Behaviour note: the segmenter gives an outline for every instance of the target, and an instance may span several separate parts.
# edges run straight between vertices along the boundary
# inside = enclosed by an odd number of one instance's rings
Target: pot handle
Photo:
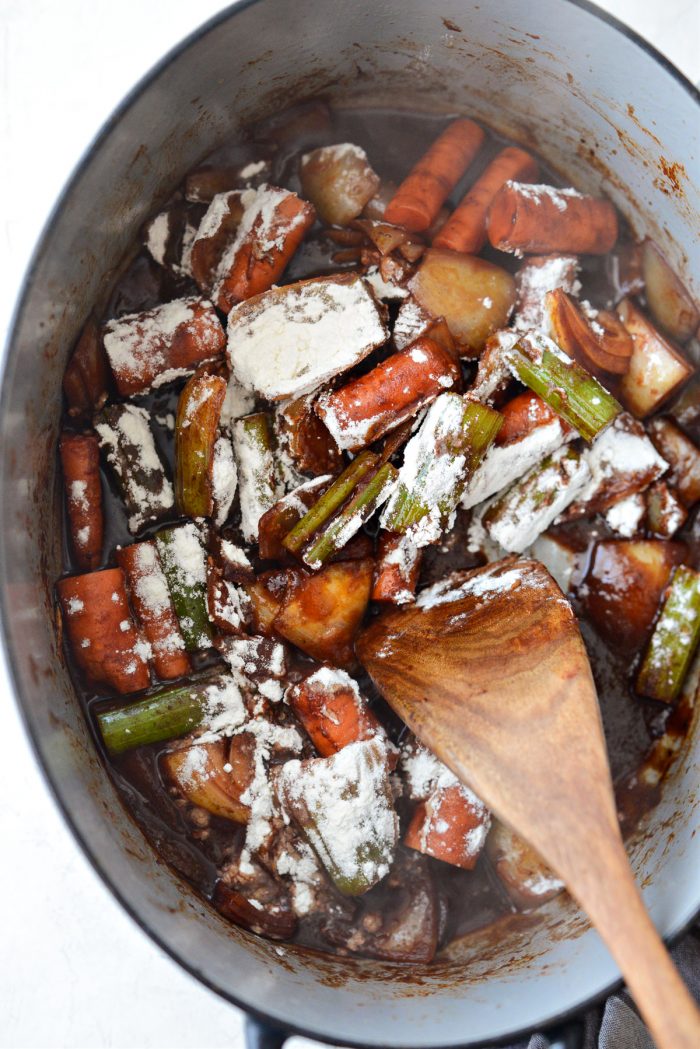
[[[549,1029],[545,1032],[545,1036],[548,1041],[549,1049],[582,1049],[584,1042],[585,1027],[582,1019],[574,1019],[567,1022]]]
[[[247,1013],[245,1021],[245,1041],[246,1049],[281,1049],[292,1033],[283,1028],[272,1025]]]
[[[246,1015],[245,1034],[246,1049],[281,1049],[292,1033],[280,1027],[273,1026],[251,1015]],[[581,1020],[573,1020],[549,1029],[545,1034],[549,1044],[549,1049],[582,1049],[584,1037],[584,1026]]]

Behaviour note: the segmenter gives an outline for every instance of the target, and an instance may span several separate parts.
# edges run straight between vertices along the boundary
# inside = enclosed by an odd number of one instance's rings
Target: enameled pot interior
[[[59,519],[54,447],[60,411],[60,379],[68,352],[93,304],[100,299],[145,217],[171,192],[188,169],[248,121],[319,92],[346,105],[369,100],[418,109],[462,112],[482,119],[539,151],[578,186],[608,193],[637,228],[653,234],[691,286],[692,220],[699,208],[696,146],[698,103],[680,78],[588,8],[561,0],[492,3],[361,0],[333,7],[332,17],[321,17],[315,0],[262,0],[233,7],[158,68],[115,115],[75,175],[46,230],[29,274],[6,361],[2,393],[0,580],[8,652],[23,713],[51,787],[94,864],[132,914],[160,944],[202,980],[240,1004],[331,1041],[416,1046],[477,1043],[541,1025],[603,991],[616,977],[614,965],[571,902],[557,899],[542,909],[543,920],[513,922],[452,947],[447,957],[429,970],[392,971],[386,966],[301,954],[234,929],[189,891],[155,855],[125,811],[102,768],[71,687],[54,635],[51,588],[60,566]],[[632,857],[652,913],[663,934],[673,934],[689,920],[698,905],[697,773],[690,744],[679,758],[660,803],[636,840]]]

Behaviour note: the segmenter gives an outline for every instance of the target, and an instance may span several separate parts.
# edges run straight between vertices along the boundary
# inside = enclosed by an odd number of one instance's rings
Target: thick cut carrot
[[[415,600],[415,592],[419,577],[423,553],[423,549],[416,546],[409,535],[382,531],[379,534],[377,558],[371,600],[397,605],[409,604]]]
[[[132,606],[138,622],[151,646],[154,667],[159,678],[169,680],[188,674],[191,669],[191,663],[184,647],[184,642],[177,617],[173,609],[166,580],[162,570],[154,541],[148,541],[121,548],[117,552],[117,561],[126,574]]]
[[[93,570],[98,567],[101,559],[104,529],[104,520],[99,465],[99,441],[95,434],[64,434],[60,438],[59,447],[64,479],[70,538],[77,566],[82,571]]]
[[[383,732],[379,722],[368,706],[353,678],[343,671],[324,666],[301,682],[288,689],[285,698],[321,756],[326,757],[336,753],[348,744],[370,739]]]
[[[400,424],[436,398],[439,394],[457,383],[460,373],[455,359],[432,339],[420,338],[404,349],[384,360],[371,371],[333,392],[320,397],[315,408],[340,449],[354,451],[366,446]]]
[[[486,226],[488,210],[498,191],[507,181],[530,182],[538,177],[539,166],[535,158],[524,150],[511,146],[501,151],[486,168],[433,239],[433,245],[459,252],[478,254],[486,242]]]
[[[68,414],[72,416],[86,416],[101,408],[107,400],[110,386],[109,367],[106,355],[101,341],[99,328],[95,318],[91,315],[84,326],[65,370],[63,381],[63,389],[68,408]]]
[[[491,245],[500,250],[513,253],[552,254],[605,254],[612,250],[618,236],[618,222],[615,208],[609,201],[583,195],[572,189],[557,189],[548,185],[533,185],[507,181],[501,188],[490,206],[487,223],[488,235]]]
[[[221,259],[212,296],[217,306],[227,314],[236,303],[269,290],[279,279],[316,217],[314,207],[291,192],[263,185],[257,192],[255,201],[247,203],[236,238]],[[245,206],[247,197],[244,193],[243,200]]]
[[[226,334],[210,301],[195,297],[188,297],[161,304],[152,309],[111,320],[105,325],[103,340],[119,394],[126,397],[141,393],[193,372],[199,363],[219,357],[226,345]]]
[[[504,417],[504,421],[495,439],[495,445],[507,445],[520,440],[539,427],[558,420],[565,433],[571,429],[534,391],[526,390],[512,399],[499,409]]]
[[[486,137],[483,130],[472,120],[459,119],[450,124],[413,168],[387,205],[384,215],[385,221],[404,226],[412,232],[424,232],[433,225],[445,200],[471,163]]]
[[[235,190],[229,192],[217,194],[200,224],[192,244],[190,259],[190,267],[194,279],[205,294],[210,295],[220,261],[228,245],[234,238],[244,211],[241,191]]]
[[[75,662],[86,677],[89,686],[97,688],[106,686],[124,695],[146,688],[151,681],[146,660],[149,647],[141,641],[130,613],[127,597],[124,572],[120,567],[63,579],[56,584],[63,617],[63,622]]]
[[[491,819],[490,813],[478,798],[460,784],[439,788],[416,807],[404,839],[405,845],[434,858],[468,870],[473,869],[485,843]]]

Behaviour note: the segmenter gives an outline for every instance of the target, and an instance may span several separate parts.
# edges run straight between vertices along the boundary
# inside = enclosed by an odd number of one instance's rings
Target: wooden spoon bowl
[[[495,812],[542,855],[588,914],[614,956],[658,1045],[664,1049],[699,1049],[700,1015],[677,973],[645,909],[628,863],[619,829],[599,707],[588,658],[573,611],[554,580],[538,561],[510,559],[471,572],[459,573],[420,596],[416,606],[383,614],[364,631],[357,644],[357,655],[388,702],[421,741]]]

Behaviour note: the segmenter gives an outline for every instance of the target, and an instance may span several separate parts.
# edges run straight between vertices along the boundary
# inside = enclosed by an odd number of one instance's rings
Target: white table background
[[[110,1047],[121,1049],[183,1049],[187,1047],[239,1049],[244,1043],[242,1014],[184,973],[142,933],[111,897],[78,849],[48,795],[20,725],[3,667],[0,663],[0,1026],[0,1045],[4,1049]],[[107,116],[139,77],[179,40],[224,5],[211,0],[0,0],[0,200],[2,204],[2,243],[0,249],[0,339],[3,343],[22,274],[47,214],[76,161]],[[603,6],[655,44],[693,81],[700,79],[700,0],[600,0]]]

